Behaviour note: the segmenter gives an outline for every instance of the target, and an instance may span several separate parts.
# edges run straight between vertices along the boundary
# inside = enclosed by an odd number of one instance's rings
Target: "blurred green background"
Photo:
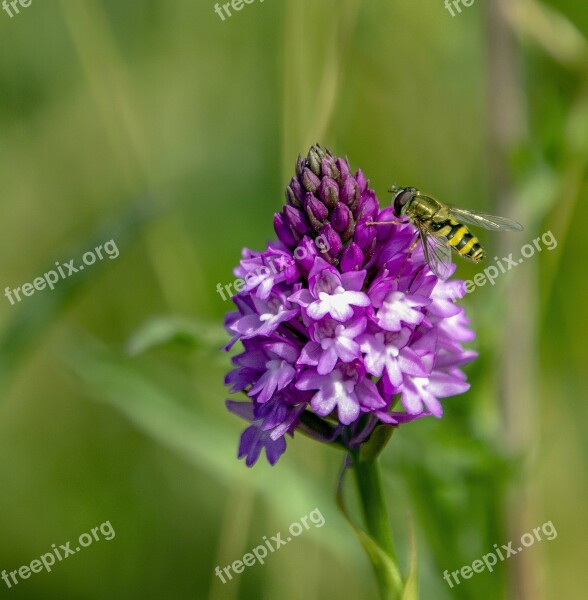
[[[586,278],[588,123],[588,6],[579,0],[479,0],[452,18],[441,1],[257,0],[222,22],[211,0],[35,1],[13,18],[0,11],[0,202],[1,288],[18,286],[112,238],[121,253],[12,306],[4,296],[0,302],[0,569],[11,571],[110,519],[117,535],[8,590],[0,580],[0,597],[19,599],[264,599],[375,598],[371,569],[352,531],[336,511],[333,492],[342,455],[297,435],[276,468],[260,463],[251,471],[235,458],[242,422],[224,409],[227,357],[217,351],[225,339],[220,324],[229,306],[215,291],[216,284],[232,282],[242,246],[260,250],[273,235],[272,214],[280,208],[297,154],[318,140],[363,169],[384,204],[391,182],[416,186],[456,205],[515,217],[526,225],[518,236],[481,236],[491,255],[505,256],[549,230],[559,242],[465,299],[481,357],[468,368],[471,392],[445,401],[446,415],[402,427],[385,451],[383,465],[394,530],[406,566],[410,522],[416,530],[422,599],[578,599],[586,597],[588,449]],[[316,508],[325,516],[326,526],[311,530],[224,586],[213,573]],[[441,576],[550,520],[559,534],[450,590]],[[470,279],[477,269],[461,260],[457,276]]]

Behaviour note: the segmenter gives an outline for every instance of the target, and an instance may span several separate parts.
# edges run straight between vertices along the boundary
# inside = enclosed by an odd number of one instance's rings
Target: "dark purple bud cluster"
[[[370,224],[379,212],[377,197],[360,169],[352,176],[347,159],[334,157],[329,150],[317,144],[311,148],[306,158],[300,156],[296,163],[296,176],[291,181],[286,191],[287,206],[274,217],[274,229],[281,242],[291,249],[308,246],[308,240],[314,240],[321,235],[327,251],[321,253],[322,257],[334,266],[340,266],[343,272],[358,270],[365,266],[373,256],[376,242],[376,230]]]

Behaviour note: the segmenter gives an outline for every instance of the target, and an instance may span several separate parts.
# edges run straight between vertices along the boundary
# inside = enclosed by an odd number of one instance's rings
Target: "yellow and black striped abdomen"
[[[478,262],[484,258],[484,251],[480,244],[476,236],[473,235],[466,226],[451,218],[440,223],[436,223],[435,230],[435,236],[446,239],[451,247],[462,256],[471,260],[474,262]]]

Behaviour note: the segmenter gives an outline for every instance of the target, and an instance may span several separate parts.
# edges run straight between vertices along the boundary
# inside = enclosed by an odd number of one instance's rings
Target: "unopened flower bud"
[[[321,172],[323,177],[329,177],[336,180],[339,176],[339,171],[335,163],[335,159],[331,156],[327,156],[321,160]]]
[[[298,180],[293,177],[286,191],[287,199],[289,203],[297,208],[302,208],[302,205],[304,197],[304,191]]]
[[[336,161],[336,165],[338,169],[340,174],[340,178],[338,179],[339,183],[343,182],[349,176],[350,172],[349,166],[346,160],[339,157]]]
[[[311,193],[307,193],[305,197],[304,204],[305,211],[312,226],[315,230],[319,231],[328,217],[328,209],[322,202]]]
[[[325,155],[324,151],[318,145],[314,145],[309,151],[307,158],[307,165],[317,177],[321,175],[321,163],[322,159]]]
[[[365,220],[356,224],[354,233],[353,240],[365,254],[372,242],[376,237],[376,227],[374,226],[367,225]]]
[[[343,202],[353,211],[357,208],[360,200],[360,192],[357,183],[353,177],[349,176],[344,180],[340,194],[340,200]]]
[[[364,255],[360,248],[353,242],[344,249],[344,250],[341,256],[340,263],[340,268],[342,272],[354,271],[361,269],[364,259]]]
[[[368,182],[362,170],[358,168],[357,174],[356,172],[355,178],[358,184],[361,193],[365,192],[368,187]]]
[[[330,247],[329,254],[332,256],[336,256],[341,252],[342,248],[342,242],[340,237],[336,231],[332,227],[328,222],[322,227],[320,231],[320,235],[325,239],[327,243]]]
[[[305,158],[301,155],[299,155],[297,160],[296,163],[296,173],[299,178],[302,177],[304,170],[306,166],[306,162]]]
[[[378,202],[374,190],[369,190],[362,193],[360,202],[356,216],[357,221],[363,220],[370,221],[374,221],[379,209]]]
[[[331,223],[334,229],[339,233],[343,232],[349,226],[349,222],[353,219],[352,213],[346,205],[340,202],[335,208],[331,216]]]
[[[339,198],[339,188],[335,180],[328,177],[324,177],[321,181],[318,194],[323,203],[330,209],[334,209],[338,202]]]
[[[315,242],[307,236],[304,236],[300,241],[294,252],[295,261],[298,266],[304,273],[308,273],[311,269],[315,258],[319,253]]]
[[[274,216],[274,229],[277,235],[279,240],[288,247],[292,247],[296,245],[296,240],[289,226],[286,224],[284,216],[282,213],[276,213]]]
[[[302,177],[302,184],[305,190],[312,193],[316,192],[318,189],[320,184],[320,180],[309,168],[305,168]]]
[[[303,235],[311,230],[307,220],[304,214],[299,210],[287,204],[284,208],[284,212],[288,222],[293,231],[298,234]]]

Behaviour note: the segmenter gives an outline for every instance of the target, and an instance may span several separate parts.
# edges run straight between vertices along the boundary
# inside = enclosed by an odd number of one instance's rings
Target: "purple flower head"
[[[306,157],[297,159],[296,174],[286,189],[287,206],[273,218],[278,241],[270,242],[263,253],[246,250],[235,273],[243,282],[232,299],[237,309],[226,316],[224,325],[232,337],[226,349],[241,341],[244,351],[232,358],[234,368],[225,378],[233,393],[245,394],[245,402],[227,401],[228,409],[250,423],[242,435],[238,454],[252,467],[264,448],[268,461],[273,465],[286,450],[286,436],[300,431],[326,443],[336,443],[352,449],[367,441],[378,423],[395,427],[422,417],[442,415],[441,399],[465,392],[469,387],[461,367],[475,358],[476,353],[461,346],[474,338],[463,308],[455,303],[466,293],[463,282],[455,280],[439,281],[426,264],[420,245],[410,251],[417,234],[412,224],[373,225],[373,221],[396,220],[391,207],[382,209],[362,170],[353,175],[346,159],[337,158],[321,146],[313,146]]]

